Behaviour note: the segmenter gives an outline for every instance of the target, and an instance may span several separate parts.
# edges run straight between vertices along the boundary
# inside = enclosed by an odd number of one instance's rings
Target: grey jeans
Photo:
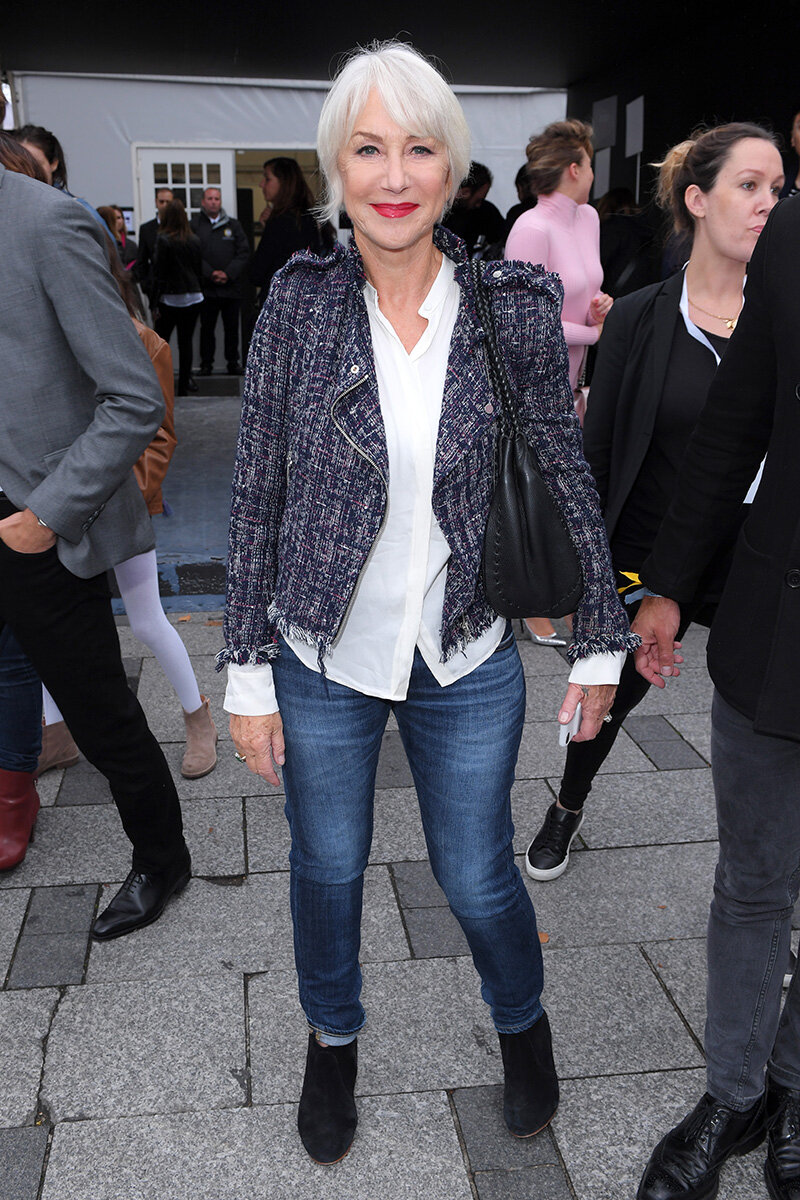
[[[800,885],[800,743],[755,732],[751,723],[715,693],[712,708],[711,754],[719,830],[720,849],[708,926],[708,973],[706,1047],[708,1090],[714,1097],[740,1111],[748,1107],[763,1093],[766,1067],[771,1078],[783,1086],[800,1090],[800,982],[795,975],[781,1015],[782,982],[789,955],[792,914]]]

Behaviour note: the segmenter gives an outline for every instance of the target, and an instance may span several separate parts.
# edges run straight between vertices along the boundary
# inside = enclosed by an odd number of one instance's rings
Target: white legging
[[[155,548],[119,564],[113,569],[133,635],[154,653],[174,689],[183,708],[188,712],[195,712],[202,703],[200,693],[188,653],[177,631],[169,622],[162,607],[159,594],[156,552]],[[43,687],[45,723],[49,725],[64,719],[48,691]]]

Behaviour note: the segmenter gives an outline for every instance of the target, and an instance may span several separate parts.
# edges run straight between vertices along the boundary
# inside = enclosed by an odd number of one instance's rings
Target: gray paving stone
[[[16,1129],[0,1129],[0,1186],[4,1200],[37,1200],[43,1163],[50,1129],[42,1125]]]
[[[244,802],[246,819],[248,868],[251,872],[282,871],[288,870],[291,841],[288,824],[284,812],[284,796],[280,795],[247,796]]]
[[[706,939],[702,938],[679,940],[645,944],[644,948],[675,1003],[699,1040],[703,1042],[706,1013]]]
[[[7,973],[13,951],[22,927],[28,903],[30,892],[25,887],[0,893],[0,987]]]
[[[211,611],[192,614],[168,613],[168,620],[176,627],[187,650],[191,657],[198,655],[215,655],[224,644],[221,623],[222,612]],[[153,659],[153,654],[149,647],[140,642],[134,637],[126,618],[118,617],[117,624],[122,657],[138,657]],[[189,615],[189,621],[180,619]]]
[[[526,691],[526,722],[554,723],[566,690],[568,675],[568,669],[562,674],[528,679]]]
[[[544,947],[545,982],[543,1000],[551,1023],[556,1064],[561,1078],[618,1074],[698,1066],[703,1058],[637,946],[626,945],[563,951]]]
[[[252,795],[282,795],[282,787],[275,788],[235,759],[232,743],[223,741],[218,747],[218,761],[213,771],[201,779],[193,780],[184,779],[179,772],[185,749],[184,742],[165,742],[162,747],[173,776],[180,799],[186,801],[232,797],[242,798]]]
[[[59,995],[56,990],[37,990],[26,993],[4,992],[0,993],[0,1092],[0,1127],[21,1126],[32,1122],[36,1111],[38,1091],[42,1067],[43,1045]]]
[[[573,1194],[561,1166],[552,1166],[548,1165],[518,1170],[493,1171],[476,1173],[475,1182],[479,1200],[530,1200],[533,1196],[538,1200],[572,1200]]]
[[[688,742],[681,740],[646,740],[642,739],[639,743],[641,749],[654,764],[659,771],[696,769],[705,766],[706,762],[693,748]]]
[[[381,865],[367,868],[365,874],[360,956],[362,962],[404,960],[410,958],[410,951],[388,867]]]
[[[0,889],[23,886],[47,886],[90,883],[105,879],[122,880],[130,868],[130,847],[115,808],[111,805],[81,807],[51,807],[40,812],[36,829],[36,836],[23,863],[10,872],[0,873]]]
[[[698,770],[597,776],[585,805],[585,814],[579,837],[592,849],[626,846],[716,840],[717,827],[711,770],[706,767]],[[543,818],[547,805],[543,801],[530,827],[535,831]],[[551,787],[557,790],[560,780],[550,780]]]
[[[532,881],[523,874],[535,906],[540,927],[550,935],[552,947],[609,944],[704,936],[717,856],[716,843],[699,843],[584,852],[571,858],[569,869],[560,878],[547,882]]]
[[[524,727],[516,772],[517,780],[558,776],[562,774],[566,750],[558,745],[558,723],[554,720],[547,722],[529,722]],[[625,733],[621,731],[609,756],[601,768],[602,773],[656,770],[654,766]]]
[[[550,647],[540,647],[530,642],[518,641],[518,649],[529,688],[535,685],[535,681],[541,678],[557,677],[563,680],[565,688],[570,669],[568,663],[562,658],[557,649]]]
[[[644,716],[638,715],[638,708],[634,713],[626,718],[623,727],[630,736],[639,744],[651,740],[679,740],[680,736],[664,716]]]
[[[184,834],[192,855],[192,866],[195,875],[212,876],[239,876],[245,872],[243,809],[242,801],[237,798],[199,799],[182,805]]]
[[[413,786],[413,780],[399,732],[387,730],[383,736],[376,777],[376,787],[381,789],[390,788],[409,788]]]
[[[68,885],[59,887],[38,887],[33,890],[25,924],[25,935],[41,934],[76,933],[88,932],[93,919],[97,895],[97,887],[93,885],[73,886]]]
[[[37,781],[37,789],[42,807],[49,807],[54,804],[65,772],[62,770],[57,770],[53,769],[40,777]]]
[[[185,742],[185,727],[182,707],[160,664],[154,657],[144,659],[137,695],[147,717],[149,725],[161,742]],[[229,731],[229,718],[222,707],[226,683],[226,673],[217,673],[214,668],[214,657],[210,654],[192,654],[191,661],[200,693],[209,698],[211,715],[215,723],[220,740],[225,743],[220,752],[232,752]]]
[[[469,959],[461,958],[363,964],[363,1000],[368,1022],[359,1036],[359,1074],[356,1090],[359,1095],[380,1095],[497,1083],[502,1075],[499,1045],[488,1011],[480,997],[479,980]],[[299,1007],[294,973],[272,973],[249,981],[250,1035],[254,1104],[274,1104],[300,1097],[308,1033]]]
[[[64,771],[62,780],[55,803],[58,807],[81,805],[97,805],[112,804],[112,797],[106,778],[82,756],[78,763]]]
[[[671,722],[686,740],[709,762],[711,758],[711,718],[710,711],[698,714],[678,715],[671,718]]]
[[[389,1197],[393,1200],[471,1200],[472,1194],[445,1094],[375,1096],[359,1100],[359,1124],[352,1150],[341,1165],[322,1169],[307,1157],[296,1132],[295,1104],[243,1110],[63,1124],[56,1129],[42,1200],[197,1200],[243,1200],[247,1197],[267,1197],[272,1200],[350,1200],[354,1197]]]
[[[403,909],[428,908],[447,905],[446,897],[434,878],[428,859],[422,861],[394,863],[392,869],[400,900]]]
[[[88,938],[88,930],[83,933],[70,933],[23,935],[20,939],[8,979],[8,988],[15,989],[50,987],[82,983]]]
[[[53,1022],[48,1041],[42,1096],[54,1120],[100,1118],[111,1112],[121,1116],[241,1106],[245,1099],[241,1079],[245,1066],[244,1008],[242,980],[221,974],[182,981],[178,996],[171,980],[88,985],[67,989]]]
[[[549,1129],[531,1138],[514,1138],[509,1134],[502,1116],[502,1084],[456,1089],[452,1095],[471,1168],[475,1172],[498,1171],[550,1164],[558,1164],[558,1157]]]
[[[433,907],[431,908],[410,908],[405,910],[404,915],[413,954],[415,958],[432,958],[469,955],[469,947],[462,929],[448,907]]]
[[[681,676],[668,678],[666,688],[651,687],[646,695],[636,709],[637,715],[646,715],[659,713],[664,715],[702,713],[710,712],[713,690],[713,685],[705,670],[685,670],[681,668]]]
[[[292,941],[287,874],[253,876],[239,886],[225,886],[194,878],[183,893],[172,901],[157,922],[127,937],[92,945],[87,978],[90,983],[130,980],[188,979],[225,972],[233,980],[242,974],[287,967],[292,963]]]
[[[631,1200],[653,1147],[663,1135],[692,1108],[705,1090],[705,1074],[700,1069],[567,1082],[562,1087],[560,1108],[553,1123],[554,1133],[579,1200]],[[719,1200],[763,1200],[765,1194],[762,1170],[763,1152],[758,1150],[744,1158],[728,1164],[722,1170]]]

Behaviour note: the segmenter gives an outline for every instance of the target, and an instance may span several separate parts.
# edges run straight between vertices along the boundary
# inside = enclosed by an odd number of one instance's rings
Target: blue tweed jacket
[[[366,279],[355,243],[323,259],[301,251],[276,276],[254,334],[249,356],[232,495],[225,642],[218,662],[262,663],[277,655],[276,631],[316,645],[321,665],[336,636],[385,513],[389,465],[363,287]],[[575,619],[572,659],[596,652],[631,648],[635,645],[613,583],[606,537],[593,480],[582,454],[580,429],[573,408],[560,315],[562,288],[558,277],[524,263],[490,262],[484,268],[502,353],[525,409],[543,477],[562,510],[580,556],[585,591]],[[480,580],[481,550],[493,486],[497,414],[484,358],[485,334],[476,313],[464,244],[439,226],[434,233],[435,244],[454,261],[462,296],[449,354],[434,467],[432,509],[452,551],[444,595],[441,636],[444,660],[481,635],[497,616],[486,603]]]

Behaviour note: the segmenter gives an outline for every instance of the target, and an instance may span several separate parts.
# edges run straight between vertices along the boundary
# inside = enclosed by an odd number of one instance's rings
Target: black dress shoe
[[[242,366],[238,363],[232,363],[227,365],[227,374],[230,376],[242,376],[244,373]]]
[[[197,393],[199,390],[199,386],[194,378],[190,377],[186,385],[187,391],[190,393]]]
[[[199,369],[198,374],[201,376],[207,377],[212,375],[212,367],[203,365],[201,365]]]
[[[330,1165],[345,1157],[351,1146],[357,1124],[357,1113],[354,1098],[354,1089],[357,1071],[357,1040],[342,1046],[321,1045],[312,1031],[309,1036],[306,1067],[298,1113],[298,1130],[305,1149],[313,1160],[322,1165]]]
[[[157,873],[140,873],[132,870],[120,889],[105,910],[96,920],[92,928],[92,938],[101,941],[119,937],[150,924],[159,918],[170,898],[181,891],[189,881],[191,873],[191,862],[187,853],[173,868]]]
[[[800,1090],[787,1089],[768,1079],[766,1107],[766,1118],[768,1130],[768,1152],[764,1168],[765,1180],[769,1194],[774,1200],[800,1200]]]
[[[736,1111],[706,1093],[691,1113],[664,1137],[654,1150],[637,1191],[636,1200],[710,1200],[717,1195],[721,1165],[731,1156],[745,1154],[760,1144],[766,1135],[764,1097],[743,1112]]]
[[[559,1100],[559,1088],[552,1051],[552,1040],[547,1016],[544,1012],[537,1022],[526,1030],[515,1034],[498,1034],[504,1069],[504,1087],[503,1112],[506,1125],[514,1136],[522,1138],[532,1136],[549,1124],[555,1114]]]

